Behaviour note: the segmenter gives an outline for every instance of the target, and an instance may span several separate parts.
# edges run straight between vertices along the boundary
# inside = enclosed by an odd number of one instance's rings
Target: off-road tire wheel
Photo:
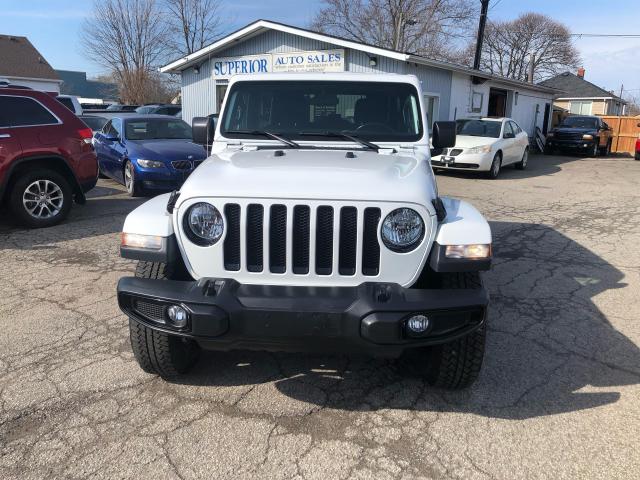
[[[600,150],[600,155],[607,157],[610,155],[611,151],[611,141],[608,141],[605,147],[601,149]]]
[[[477,378],[480,372],[484,356],[486,331],[485,325],[464,337],[449,343],[428,347],[413,349],[406,352],[401,360],[405,369],[423,378],[431,385],[442,388],[456,390],[469,387]],[[442,274],[442,289],[472,289],[481,288],[481,281],[478,272],[466,272],[464,273],[452,273]]]
[[[497,152],[494,157],[490,169],[486,174],[487,178],[494,180],[497,179],[500,173],[502,165],[502,156],[500,152]]]
[[[130,318],[129,325],[131,346],[135,358],[140,366],[145,372],[158,375],[163,378],[168,379],[174,378],[189,371],[196,362],[199,354],[199,348],[195,342],[181,337],[156,331]],[[140,261],[136,268],[135,276],[141,278],[172,279],[173,269],[170,265],[162,263]]]
[[[598,157],[600,153],[599,140],[597,137],[595,140],[594,138],[594,144],[589,153],[589,157],[594,158]]]
[[[528,164],[528,162],[529,150],[527,146],[524,151],[523,156],[520,162],[515,163],[515,168],[519,170],[525,170]]]
[[[20,173],[9,193],[9,207],[16,221],[27,228],[41,228],[53,226],[63,221],[68,215],[71,209],[73,201],[73,190],[68,180],[58,172],[44,168]],[[33,209],[33,213],[29,212],[28,208],[33,207],[41,199],[47,203],[46,210],[37,206]],[[44,198],[39,196],[39,192],[45,194]]]

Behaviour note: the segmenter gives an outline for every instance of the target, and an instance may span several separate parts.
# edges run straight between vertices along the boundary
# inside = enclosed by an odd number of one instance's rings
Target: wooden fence
[[[613,129],[613,135],[612,152],[635,154],[635,145],[636,139],[640,138],[640,117],[604,116],[600,117]]]

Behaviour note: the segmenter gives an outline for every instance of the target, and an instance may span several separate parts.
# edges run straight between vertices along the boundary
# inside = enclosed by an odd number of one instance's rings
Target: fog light
[[[407,321],[406,325],[408,329],[411,333],[417,334],[421,334],[427,331],[430,325],[430,321],[428,317],[421,314],[410,316],[410,318]]]
[[[179,328],[184,328],[187,324],[188,316],[188,312],[182,307],[177,305],[173,305],[167,308],[167,315],[172,325]]]

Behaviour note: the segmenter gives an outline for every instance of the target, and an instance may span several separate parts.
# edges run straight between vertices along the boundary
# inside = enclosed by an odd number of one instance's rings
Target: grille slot
[[[340,211],[339,255],[339,271],[340,275],[354,275],[356,271],[357,225],[357,209],[354,207],[343,207]]]
[[[370,208],[364,210],[363,246],[362,257],[362,273],[366,276],[373,276],[378,275],[379,271],[380,255],[380,248],[377,236],[378,225],[381,217],[381,212],[379,208]]]
[[[302,205],[298,205],[294,207],[293,216],[292,254],[292,269],[294,274],[309,274],[309,268],[310,231],[310,207]]]
[[[272,205],[270,211],[269,249],[269,265],[271,273],[284,273],[286,270],[286,233],[287,225],[286,220],[287,211],[285,205]]]
[[[134,307],[135,311],[144,317],[150,320],[164,323],[165,319],[164,318],[165,306],[161,304],[151,302],[138,299],[136,299],[134,303]]]
[[[320,275],[330,275],[332,272],[333,250],[333,208],[330,206],[320,206],[317,210],[316,233],[316,273]]]
[[[247,270],[250,272],[263,272],[263,234],[264,212],[264,206],[257,204],[251,204],[247,206],[246,235],[246,244]]]
[[[239,271],[240,269],[241,256],[240,237],[240,206],[237,204],[227,204],[224,209],[227,225],[226,224],[227,232],[224,243],[224,265],[226,270],[233,271]]]
[[[188,160],[180,160],[178,161],[172,161],[171,163],[174,169],[179,170],[191,170],[192,168],[192,162]]]

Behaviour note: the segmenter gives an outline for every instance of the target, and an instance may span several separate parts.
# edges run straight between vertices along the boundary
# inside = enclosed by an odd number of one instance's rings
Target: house
[[[553,88],[513,80],[474,70],[465,66],[433,60],[416,54],[385,49],[355,41],[267,20],[258,20],[189,55],[178,59],[161,68],[161,72],[176,74],[181,76],[182,118],[189,122],[195,117],[219,112],[231,75],[290,71],[399,73],[416,75],[422,83],[425,107],[429,123],[439,120],[452,120],[465,117],[508,116],[514,118],[532,138],[537,127],[545,131],[549,124],[554,94],[559,93]]]
[[[563,92],[554,100],[554,105],[568,110],[571,114],[592,115],[624,115],[625,111],[626,102],[622,99],[611,92],[604,89],[584,79],[585,73],[585,68],[579,68],[576,74],[565,72],[556,76],[539,83],[539,85],[545,86],[557,89]]]
[[[105,101],[112,103],[116,101],[118,97],[118,89],[116,84],[94,80],[88,80],[86,72],[62,70],[56,70],[56,72],[63,82],[59,93],[77,96],[81,104],[82,103],[99,104]]]
[[[26,37],[6,35],[0,35],[0,81],[6,81],[10,83],[24,86],[54,94],[59,94],[62,81],[55,71]]]

